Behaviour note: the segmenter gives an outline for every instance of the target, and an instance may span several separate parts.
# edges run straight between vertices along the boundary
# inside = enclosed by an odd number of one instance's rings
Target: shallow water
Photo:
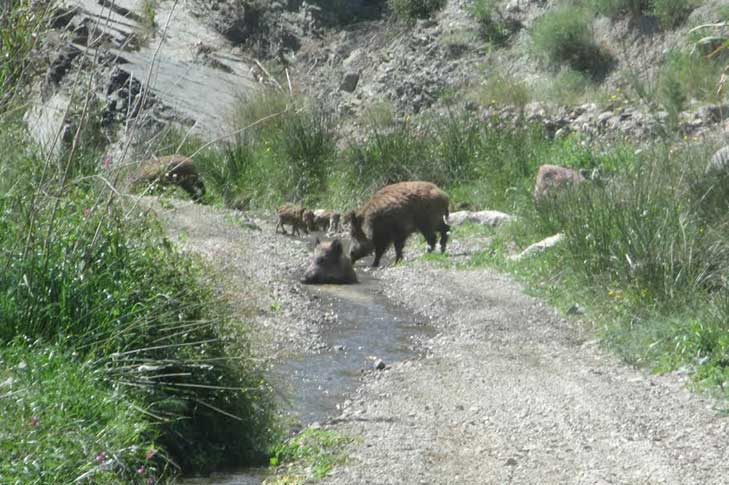
[[[319,352],[312,354],[293,355],[272,364],[269,379],[278,392],[281,409],[290,416],[294,427],[304,427],[315,422],[323,422],[339,413],[338,407],[356,388],[363,371],[373,369],[375,359],[380,359],[388,365],[415,356],[415,339],[430,335],[431,328],[401,309],[391,304],[381,293],[379,281],[366,274],[359,273],[361,283],[354,285],[329,285],[305,286],[306,290],[321,300],[322,305],[336,313],[338,317],[331,325],[322,327],[321,335],[326,347]],[[188,479],[178,482],[185,485],[240,485],[259,484],[265,477],[265,470],[253,469],[236,472],[215,474],[208,478]]]

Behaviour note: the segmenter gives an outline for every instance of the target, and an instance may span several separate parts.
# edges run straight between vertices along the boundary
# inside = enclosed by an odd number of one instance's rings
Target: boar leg
[[[285,227],[282,222],[281,219],[279,219],[275,229],[275,233],[277,233],[280,226],[282,233],[282,234],[286,234]]]
[[[439,230],[440,234],[440,247],[441,253],[444,253],[446,249],[446,245],[449,237],[448,238],[448,233],[450,229],[450,225],[443,223],[440,228]]]
[[[292,235],[296,236],[299,235],[299,230],[298,225],[294,223],[293,225],[292,223]]]
[[[428,250],[427,250],[429,253],[433,251],[437,240],[437,236],[435,232],[431,232],[423,233],[428,245]]]
[[[395,262],[396,264],[403,259],[403,251],[405,244],[405,239],[403,238],[397,238],[394,242],[394,246],[396,253],[396,257]]]

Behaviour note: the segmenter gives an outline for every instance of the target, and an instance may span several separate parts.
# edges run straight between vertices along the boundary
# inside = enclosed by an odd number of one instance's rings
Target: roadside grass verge
[[[0,136],[6,149],[0,184],[0,351],[0,483],[68,483],[86,480],[96,483],[145,483],[170,481],[179,472],[204,472],[218,467],[265,462],[272,425],[271,398],[247,346],[244,324],[234,320],[228,307],[204,281],[203,267],[193,256],[180,253],[164,235],[157,221],[133,200],[119,198],[105,181],[115,180],[113,168],[106,168],[95,152],[63,152],[57,161],[41,158],[17,124],[7,122]]]
[[[277,467],[274,476],[264,482],[270,485],[297,484],[307,483],[323,479],[331,470],[334,466],[344,463],[346,459],[344,447],[353,440],[330,430],[319,428],[307,428],[303,432],[273,448],[270,463],[272,467]]]
[[[580,308],[585,310],[585,320],[595,328],[605,345],[631,364],[647,367],[656,373],[681,369],[691,374],[700,387],[723,392],[729,372],[729,305],[729,291],[726,286],[726,275],[729,268],[729,247],[724,236],[728,222],[722,181],[704,179],[703,170],[713,147],[700,145],[669,148],[659,144],[634,158],[624,157],[607,183],[582,185],[564,194],[539,211],[522,211],[520,220],[496,230],[459,227],[454,230],[453,238],[468,236],[475,230],[491,236],[490,246],[457,266],[466,269],[490,267],[511,273],[526,283],[530,291],[544,298],[566,314]],[[556,248],[515,262],[507,258],[513,252],[559,231],[564,233],[564,239]],[[437,264],[447,264],[447,259],[434,259]],[[707,196],[717,190],[716,197]]]

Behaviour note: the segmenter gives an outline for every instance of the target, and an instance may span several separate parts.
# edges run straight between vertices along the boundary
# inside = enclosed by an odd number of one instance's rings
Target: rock
[[[717,150],[712,156],[706,168],[705,173],[707,175],[722,175],[727,174],[727,169],[729,169],[729,145],[726,145]]]
[[[360,76],[359,72],[354,71],[350,71],[345,74],[342,82],[340,86],[340,90],[348,92],[353,93],[357,86]]]
[[[492,227],[497,227],[514,220],[514,217],[508,214],[498,211],[484,210],[475,212],[467,211],[458,211],[449,215],[448,221],[450,225],[455,226],[468,222],[484,225]]]
[[[517,461],[515,458],[511,457],[510,458],[506,460],[505,465],[508,466],[515,466],[517,465]]]
[[[542,252],[547,249],[553,247],[559,243],[563,238],[563,233],[559,233],[555,235],[544,239],[527,247],[525,250],[518,254],[510,256],[509,259],[513,261],[518,261],[526,257]]]
[[[374,362],[373,367],[376,370],[383,370],[387,367],[386,366],[385,362],[381,359],[378,359]]]
[[[585,312],[584,308],[580,305],[576,303],[575,303],[566,311],[567,315],[583,315]]]

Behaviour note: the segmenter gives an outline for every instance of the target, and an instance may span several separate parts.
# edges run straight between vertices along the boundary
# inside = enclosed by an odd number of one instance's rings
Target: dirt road
[[[378,270],[374,276],[389,300],[427,322],[437,333],[419,343],[422,355],[392,363],[387,370],[366,372],[359,387],[325,425],[357,438],[349,447],[347,464],[337,467],[324,483],[343,484],[375,483],[380,484],[625,483],[716,484],[729,483],[728,423],[711,400],[690,393],[679,376],[654,376],[629,368],[599,348],[590,335],[583,334],[576,323],[564,320],[542,302],[525,295],[522,288],[507,277],[484,270],[467,271],[437,268],[415,257],[417,241],[414,237],[406,249],[406,265]],[[260,297],[258,314],[252,317],[263,333],[275,326],[265,351],[280,356],[292,351],[315,353],[322,348],[322,335],[336,318],[294,280],[308,260],[306,243],[274,234],[271,221],[257,220],[260,231],[243,227],[235,217],[212,209],[184,203],[162,213],[173,233],[186,248],[203,254],[225,271],[237,292],[244,295],[254,281]],[[454,240],[452,252],[469,252],[477,243]],[[268,309],[273,301],[283,309],[273,314]]]

